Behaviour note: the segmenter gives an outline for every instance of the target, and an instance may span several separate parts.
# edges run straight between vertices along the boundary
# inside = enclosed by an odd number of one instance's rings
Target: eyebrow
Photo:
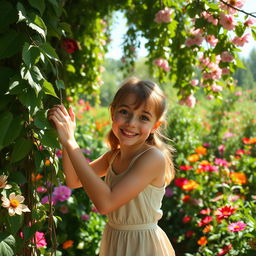
[[[143,114],[144,113],[152,117],[152,114],[150,112],[143,110]],[[130,109],[130,107],[129,106],[125,104],[122,104],[118,106],[121,107],[125,107]]]

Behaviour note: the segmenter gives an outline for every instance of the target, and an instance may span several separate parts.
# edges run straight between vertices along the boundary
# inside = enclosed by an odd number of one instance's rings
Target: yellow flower
[[[7,180],[8,176],[4,175],[0,175],[0,189],[3,189],[1,188],[6,189],[10,189],[12,186],[8,184],[7,185]]]
[[[12,216],[16,214],[21,215],[23,211],[24,212],[30,212],[29,208],[26,205],[22,204],[24,200],[24,197],[20,195],[15,195],[15,194],[13,191],[9,196],[9,200],[7,197],[3,196],[1,198],[3,202],[2,205],[3,207],[8,208],[8,212],[10,216]]]
[[[198,183],[193,180],[190,180],[182,186],[182,190],[186,191],[190,191],[197,188],[199,185]]]

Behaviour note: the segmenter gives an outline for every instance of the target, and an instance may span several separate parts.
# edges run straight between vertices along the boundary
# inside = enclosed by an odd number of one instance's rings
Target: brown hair
[[[155,110],[156,116],[158,121],[165,123],[165,116],[167,108],[166,98],[163,92],[158,85],[150,81],[140,80],[135,77],[133,77],[126,80],[119,89],[115,95],[114,99],[110,105],[111,114],[113,114],[116,107],[119,105],[123,98],[132,93],[135,95],[136,101],[135,100],[136,107],[138,107],[149,99],[153,100],[155,106]],[[156,131],[147,138],[146,143],[154,146],[161,150],[165,157],[166,163],[166,173],[165,178],[166,184],[169,184],[174,177],[175,173],[174,169],[174,165],[172,159],[173,147],[169,145],[165,142],[166,140],[171,141],[167,138],[160,132],[160,126]],[[108,133],[107,142],[112,150],[115,150],[119,148],[119,142],[112,130]]]

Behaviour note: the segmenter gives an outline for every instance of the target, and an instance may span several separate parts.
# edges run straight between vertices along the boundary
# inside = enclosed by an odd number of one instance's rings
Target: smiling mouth
[[[123,129],[120,129],[122,134],[128,137],[134,137],[138,135],[138,133],[132,132],[127,131]]]

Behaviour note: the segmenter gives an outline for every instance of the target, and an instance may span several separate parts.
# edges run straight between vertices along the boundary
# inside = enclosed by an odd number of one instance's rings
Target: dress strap
[[[153,149],[153,147],[150,147],[145,150],[141,152],[132,159],[127,169],[130,169],[131,167],[138,158],[146,152],[151,149]]]
[[[109,164],[109,166],[111,166],[118,153],[121,151],[119,149],[115,151],[111,157]]]

